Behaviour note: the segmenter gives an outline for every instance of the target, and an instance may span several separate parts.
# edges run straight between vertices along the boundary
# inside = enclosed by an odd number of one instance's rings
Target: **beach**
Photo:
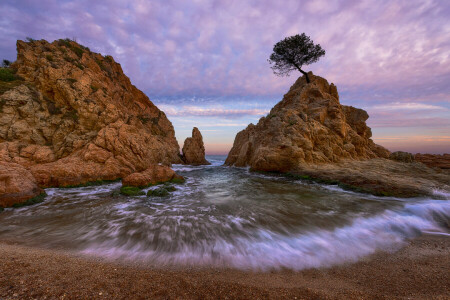
[[[299,271],[284,270],[261,272],[216,268],[193,269],[189,268],[157,268],[148,266],[117,263],[62,251],[27,247],[4,242],[0,242],[0,299],[142,299],[169,298],[198,299],[329,299],[449,299],[450,295],[449,277],[450,263],[450,237],[440,235],[424,235],[408,242],[405,247],[393,253],[378,252],[355,263],[349,263],[328,268],[310,269]]]

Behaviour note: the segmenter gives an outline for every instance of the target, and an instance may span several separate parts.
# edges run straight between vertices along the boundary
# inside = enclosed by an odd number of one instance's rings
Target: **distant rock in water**
[[[437,168],[450,170],[450,154],[446,153],[441,155],[437,154],[421,154],[419,153],[414,156],[415,160],[415,161],[420,162],[432,168]]]
[[[192,137],[186,139],[183,146],[182,151],[182,159],[184,164],[193,165],[211,165],[205,158],[205,149],[202,136],[198,128],[194,126],[192,133]]]
[[[299,78],[279,103],[275,105],[267,116],[260,119],[257,125],[250,124],[246,129],[238,133],[235,139],[234,144],[226,160],[226,165],[243,166],[250,166],[252,170],[287,172],[299,169],[300,165],[308,164],[337,162],[343,159],[357,160],[375,158],[388,158],[390,154],[388,150],[374,143],[371,139],[372,133],[366,122],[369,116],[364,110],[340,104],[338,92],[336,86],[327,82],[324,78],[313,75],[310,71],[309,76],[311,83],[307,83],[304,76]]]
[[[176,140],[173,126],[164,113],[155,106],[144,93],[137,89],[124,74],[120,65],[111,57],[92,52],[88,48],[67,39],[49,43],[44,40],[28,42],[18,41],[17,46],[18,55],[8,72],[15,73],[16,80],[9,82],[0,81],[0,161],[18,164],[27,168],[31,173],[40,187],[78,185],[91,181],[123,178],[132,173],[144,171],[160,163],[169,167],[172,163],[181,163],[179,155],[179,146]]]

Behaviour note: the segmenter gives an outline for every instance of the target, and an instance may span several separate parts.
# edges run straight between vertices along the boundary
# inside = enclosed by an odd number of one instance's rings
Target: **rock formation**
[[[17,61],[10,66],[18,79],[11,83],[1,82],[0,95],[0,161],[18,164],[29,170],[40,187],[75,185],[97,180],[123,178],[132,173],[143,171],[160,163],[169,167],[172,163],[181,163],[179,155],[179,146],[175,138],[174,128],[164,113],[155,106],[144,93],[137,89],[123,73],[121,66],[111,57],[92,52],[88,48],[66,39],[49,43],[43,40],[29,42],[17,41]]]
[[[192,133],[192,137],[186,139],[183,146],[182,151],[182,159],[184,164],[195,165],[207,165],[211,164],[205,159],[205,149],[202,136],[200,132],[197,127],[194,127]]]
[[[369,116],[364,110],[340,104],[336,86],[327,82],[324,78],[313,75],[310,71],[309,75],[311,83],[307,84],[304,76],[299,78],[284,97],[270,112],[267,116],[260,119],[257,125],[250,124],[246,129],[238,133],[235,139],[234,144],[226,160],[226,165],[243,166],[250,166],[252,170],[267,171],[289,172],[298,169],[305,164],[338,162],[342,159],[351,159],[355,160],[381,157],[385,158],[389,157],[390,152],[384,148],[374,143],[370,138],[372,134],[370,129],[365,122]]]

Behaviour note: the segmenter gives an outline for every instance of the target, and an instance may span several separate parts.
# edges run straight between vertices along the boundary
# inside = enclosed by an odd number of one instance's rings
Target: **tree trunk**
[[[305,75],[307,83],[310,83],[310,78],[309,80],[308,74],[309,73],[305,72],[299,68],[298,68],[300,72],[304,75]]]
[[[310,80],[308,76],[307,72],[305,72],[295,63],[293,63],[294,66],[304,75],[305,75],[307,83],[310,83]]]

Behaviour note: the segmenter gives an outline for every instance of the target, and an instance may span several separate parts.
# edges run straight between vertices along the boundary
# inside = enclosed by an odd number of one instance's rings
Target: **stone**
[[[164,166],[159,165],[155,165],[142,172],[134,173],[129,175],[122,179],[122,186],[128,186],[143,187],[173,180],[185,180],[182,176],[176,174],[171,168]]]
[[[390,154],[389,159],[402,162],[409,163],[410,163],[414,161],[414,156],[410,153],[401,151],[397,151]]]
[[[261,118],[256,125],[251,124],[244,130],[237,134],[232,148],[226,160],[225,165],[241,167],[250,166],[251,170],[286,172],[294,171],[306,164],[329,163],[335,163],[345,159],[358,160],[376,158],[388,158],[390,154],[388,150],[374,143],[371,139],[372,133],[366,122],[369,116],[364,110],[340,104],[336,86],[327,82],[324,78],[313,75],[310,71],[309,75],[311,83],[307,83],[304,75],[298,79],[279,103],[275,105],[267,116]]]
[[[122,186],[120,190],[120,194],[128,196],[140,196],[145,195],[145,192],[141,190],[141,189],[137,187],[127,186]]]
[[[15,204],[22,203],[41,194],[44,191],[38,186],[36,181],[31,172],[24,167],[16,163],[4,162],[0,162],[0,207],[9,207]]]
[[[182,159],[184,164],[193,165],[211,165],[205,158],[205,149],[202,136],[198,128],[194,126],[192,133],[192,137],[186,139],[183,146],[182,151]]]

